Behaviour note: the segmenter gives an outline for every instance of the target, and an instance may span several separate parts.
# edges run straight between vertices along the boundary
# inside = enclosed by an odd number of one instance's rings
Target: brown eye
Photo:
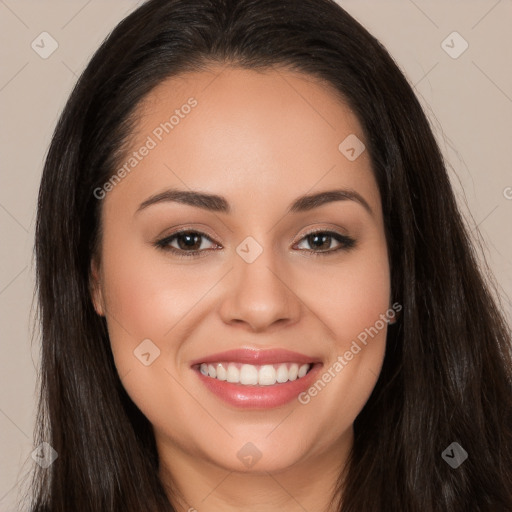
[[[188,232],[184,233],[180,233],[174,237],[178,243],[178,248],[182,250],[193,249],[191,250],[196,250],[200,249],[201,243],[201,239],[202,235],[194,232]]]
[[[157,247],[164,250],[170,251],[180,256],[188,257],[197,255],[198,253],[206,251],[202,243],[204,239],[212,241],[206,234],[200,232],[188,230],[189,231],[181,231],[170,235],[156,242]],[[177,245],[171,245],[175,243]]]
[[[346,250],[355,246],[355,240],[339,233],[328,231],[315,231],[304,236],[302,240],[306,242],[311,249],[305,249],[316,254],[331,253],[337,252],[340,250]],[[334,249],[330,247],[334,239],[340,245]],[[305,243],[301,241],[300,243]]]

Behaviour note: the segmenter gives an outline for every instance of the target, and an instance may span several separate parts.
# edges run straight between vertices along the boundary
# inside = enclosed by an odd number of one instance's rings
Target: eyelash
[[[212,242],[214,241],[206,234],[198,231],[190,230],[181,230],[155,242],[155,246],[162,250],[170,252],[179,258],[183,258],[204,257],[199,253],[204,253],[213,249],[201,250],[185,251],[181,249],[177,249],[170,246],[170,243],[181,235],[186,234],[194,234],[207,239]],[[299,241],[300,242],[310,236],[316,234],[323,234],[332,237],[341,244],[338,248],[325,251],[306,250],[314,256],[322,256],[331,255],[340,251],[348,251],[354,248],[356,244],[356,240],[352,238],[333,231],[321,230],[315,230],[305,234]]]

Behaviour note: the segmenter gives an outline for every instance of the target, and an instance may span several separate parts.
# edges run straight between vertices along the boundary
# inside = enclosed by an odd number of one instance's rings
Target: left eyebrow
[[[302,212],[310,210],[331,202],[338,201],[354,201],[362,206],[373,216],[373,212],[369,204],[360,194],[353,190],[347,189],[335,189],[314,194],[302,196],[295,200],[289,208],[288,213]]]
[[[194,191],[190,191],[175,189],[169,189],[165,191],[150,197],[141,203],[136,213],[154,204],[165,202],[176,202],[204,209],[210,211],[228,214],[231,213],[231,208],[226,198],[222,196]],[[367,201],[356,191],[348,189],[334,189],[313,194],[300,196],[288,208],[287,213],[298,213],[308,211],[334,201],[344,201],[348,200],[357,202],[367,210],[373,216],[373,212]]]

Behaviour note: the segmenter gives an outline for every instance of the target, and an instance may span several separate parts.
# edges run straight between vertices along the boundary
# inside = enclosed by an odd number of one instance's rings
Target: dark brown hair
[[[115,172],[120,153],[133,130],[135,107],[160,81],[183,72],[202,70],[215,62],[250,69],[287,68],[325,80],[347,101],[360,120],[381,196],[390,261],[393,300],[403,305],[402,317],[388,333],[384,364],[375,389],[354,423],[355,438],[346,481],[333,498],[341,512],[409,511],[413,512],[496,511],[512,510],[512,380],[511,336],[495,297],[481,273],[469,236],[456,204],[443,159],[426,118],[410,85],[383,46],[333,0],[149,0],[119,23],[93,57],[74,88],[57,125],[44,168],[39,195],[36,238],[37,279],[42,342],[41,385],[36,442],[48,441],[60,456],[47,470],[35,466],[31,512],[160,512],[173,510],[157,477],[158,459],[151,425],[127,395],[116,372],[104,318],[95,313],[89,291],[91,256],[97,242],[101,204],[93,192]],[[440,455],[451,442],[458,442],[469,454],[467,461],[453,470]]]

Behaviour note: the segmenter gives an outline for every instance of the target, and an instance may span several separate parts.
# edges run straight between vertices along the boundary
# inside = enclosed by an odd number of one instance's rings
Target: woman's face
[[[352,443],[352,424],[372,392],[384,357],[387,322],[383,320],[390,307],[390,277],[380,198],[360,124],[351,110],[331,90],[310,77],[279,69],[263,73],[235,68],[213,68],[209,71],[188,74],[162,82],[140,106],[136,132],[115,179],[94,194],[102,199],[102,244],[98,261],[94,263],[96,311],[106,316],[115,364],[126,391],[153,426],[160,456],[169,470],[194,464],[234,471],[277,471],[339,458]],[[203,375],[199,363],[209,361],[202,371],[215,370],[216,377]],[[342,191],[312,199],[302,198],[330,191]],[[207,198],[194,198],[193,193],[206,194]],[[238,353],[216,355],[233,349]],[[186,234],[171,237],[182,229]]]

